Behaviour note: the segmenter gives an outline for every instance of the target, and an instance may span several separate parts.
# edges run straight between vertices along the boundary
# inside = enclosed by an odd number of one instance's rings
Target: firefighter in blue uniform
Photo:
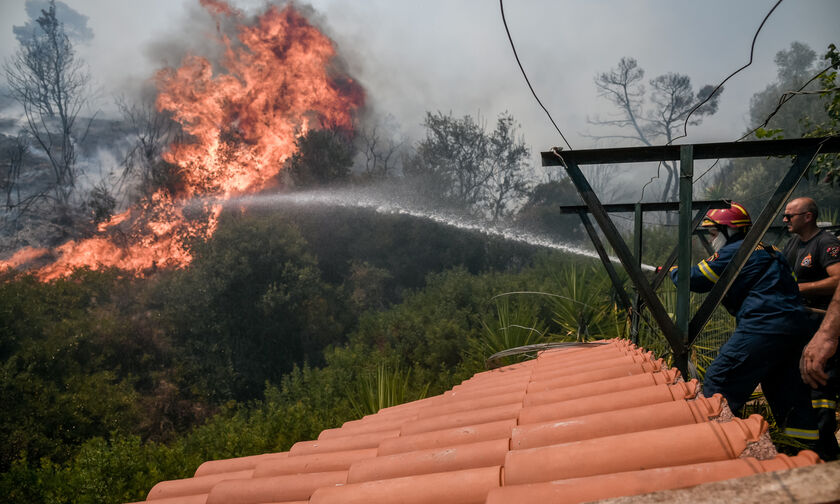
[[[703,385],[703,395],[722,394],[735,414],[739,412],[759,384],[778,424],[784,427],[784,432],[814,448],[818,437],[816,415],[811,407],[809,390],[802,380],[798,368],[799,357],[812,331],[803,330],[810,322],[801,302],[797,285],[791,269],[783,255],[773,247],[759,245],[750,257],[722,301],[723,306],[736,318],[736,329],[707,370]],[[702,224],[713,237],[714,254],[691,268],[690,285],[692,291],[709,292],[739,248],[752,221],[742,205],[732,202],[730,208],[709,210]],[[677,269],[672,267],[670,274],[673,281],[677,282]]]

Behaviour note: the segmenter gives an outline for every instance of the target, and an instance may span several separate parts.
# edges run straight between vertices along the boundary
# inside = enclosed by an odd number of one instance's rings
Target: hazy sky
[[[585,118],[611,110],[597,96],[592,77],[615,66],[622,56],[636,57],[649,79],[668,71],[689,74],[696,89],[705,84],[715,84],[749,60],[750,43],[759,24],[776,0],[630,0],[509,0],[504,4],[508,23],[523,64],[539,96],[575,149],[595,147],[593,141],[580,135],[592,131]],[[405,132],[417,134],[425,111],[451,111],[457,115],[481,113],[491,124],[499,112],[510,111],[521,124],[527,141],[536,152],[563,143],[529,91],[513,57],[504,29],[497,0],[364,0],[314,0],[310,3],[323,15],[329,34],[349,61],[352,74],[367,88],[369,102],[397,117]],[[160,61],[162,43],[171,39],[200,38],[212,28],[205,17],[196,13],[197,0],[64,0],[74,9],[87,16],[95,38],[81,51],[102,89],[103,108],[127,81],[139,82],[149,77]],[[747,115],[750,97],[775,79],[774,55],[794,41],[805,42],[822,55],[830,42],[840,43],[840,0],[784,0],[758,36],[754,64],[727,83],[718,113],[690,130],[687,142],[732,141],[748,128]],[[26,22],[24,0],[0,0],[0,54],[4,59],[17,47],[11,27]],[[264,5],[262,1],[236,0],[232,4],[249,12]]]

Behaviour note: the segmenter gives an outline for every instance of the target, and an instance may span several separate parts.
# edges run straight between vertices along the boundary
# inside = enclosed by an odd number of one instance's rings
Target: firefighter
[[[833,293],[840,282],[840,240],[828,232],[819,228],[817,224],[818,208],[815,201],[810,198],[804,197],[792,200],[786,207],[783,217],[788,231],[793,235],[784,248],[783,252],[797,276],[800,292],[806,305],[823,311],[827,309]]]
[[[725,397],[732,411],[737,415],[759,384],[777,422],[787,434],[816,449],[818,436],[816,415],[811,407],[809,390],[799,374],[799,358],[807,340],[802,329],[810,323],[790,267],[782,254],[777,249],[761,244],[754,250],[721,303],[736,319],[736,329],[707,370],[703,385],[704,396],[720,393]],[[730,208],[709,210],[701,225],[708,230],[713,239],[714,254],[691,268],[690,285],[692,291],[707,292],[711,290],[739,248],[751,224],[750,216],[741,205],[732,201]],[[677,267],[670,270],[672,281],[677,282]]]

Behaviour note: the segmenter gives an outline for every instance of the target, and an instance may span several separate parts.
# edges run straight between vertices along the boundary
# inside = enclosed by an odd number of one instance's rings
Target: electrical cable
[[[749,131],[737,140],[736,141],[742,141],[754,133],[759,129],[765,127],[780,109],[780,108],[794,97],[799,95],[808,94],[819,94],[835,90],[838,88],[817,90],[810,92],[803,92],[804,88],[831,69],[835,65],[830,65],[815,75],[795,91],[789,91],[784,93],[780,96],[778,105],[767,117],[760,125]]]
[[[748,67],[753,63],[755,46],[757,41],[758,35],[769,18],[783,0],[778,0],[764,17],[753,37],[751,45],[749,61],[744,65],[733,72],[719,83],[709,95],[707,98],[700,102],[691,109],[687,115],[684,124],[684,133],[668,141],[665,145],[669,145],[677,140],[688,136],[687,128],[691,115],[703,105],[712,99],[724,84],[734,76]],[[642,201],[646,187],[660,177],[662,163],[661,160],[658,166],[656,175],[653,177],[643,186],[639,202]]]
[[[573,150],[571,146],[554,120],[546,107],[545,107],[535,91],[525,71],[517,53],[506,19],[504,11],[503,0],[500,0],[500,5],[501,15],[505,30],[513,52],[514,56],[524,78],[535,99],[547,115],[549,119],[554,126],[569,149],[569,150]]]
[[[754,55],[754,51],[758,36],[763,27],[771,15],[782,2],[784,0],[778,0],[776,3],[765,16],[755,33],[751,45],[749,61],[744,65],[733,72],[717,85],[706,99],[697,104],[687,115],[684,124],[684,133],[683,135],[672,140],[673,141],[688,136],[687,129],[689,120],[692,114],[711,99],[723,85],[725,83],[735,75],[751,65],[753,63]]]
[[[666,146],[679,139],[687,136],[687,127],[691,115],[704,104],[710,100],[725,83],[738,73],[742,71],[753,63],[755,46],[760,32],[769,18],[783,0],[778,0],[763,18],[753,37],[750,50],[750,57],[748,62],[721,81],[707,98],[695,106],[688,114],[684,123],[684,134],[669,141]],[[791,100],[794,96],[819,93],[832,90],[819,90],[811,92],[803,92],[803,89],[834,66],[830,65],[813,76],[795,91],[788,91],[781,96],[777,106],[760,125],[751,130],[735,141],[742,141],[759,129],[767,125],[784,104]],[[662,163],[660,160],[657,170],[657,174],[653,177],[643,186],[639,202],[642,201],[646,187],[660,176]],[[692,182],[695,184],[719,164],[719,158],[714,163]],[[504,16],[502,1],[500,0],[503,21],[507,31],[507,26]],[[530,84],[520,62],[520,68],[530,88]],[[565,164],[559,152],[555,150],[554,154]],[[538,102],[542,105],[532,87],[531,90]],[[516,51],[511,38],[511,45],[516,57]],[[548,113],[543,105],[544,110]],[[510,34],[508,30],[508,38]]]
[[[807,92],[803,91],[804,88],[831,69],[835,65],[830,65],[813,76],[795,91],[787,91],[780,96],[778,105],[765,119],[762,123],[738,138],[735,142],[739,142],[744,140],[761,128],[765,127],[769,122],[778,112],[781,108],[784,105],[794,97],[799,95],[818,94],[836,90],[838,88],[817,90]],[[697,183],[701,179],[715,167],[721,159],[717,159],[711,166],[695,179],[693,183]]]

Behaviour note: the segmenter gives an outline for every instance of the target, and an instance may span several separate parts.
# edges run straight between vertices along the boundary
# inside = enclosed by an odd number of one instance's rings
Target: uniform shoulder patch
[[[714,261],[719,258],[719,254],[720,253],[716,252],[711,256],[709,257],[704,261],[708,262],[706,263]]]
[[[826,249],[826,253],[833,258],[840,257],[840,246],[831,246]]]
[[[802,260],[800,264],[803,267],[811,267],[812,265],[812,259],[811,254],[807,254]]]

